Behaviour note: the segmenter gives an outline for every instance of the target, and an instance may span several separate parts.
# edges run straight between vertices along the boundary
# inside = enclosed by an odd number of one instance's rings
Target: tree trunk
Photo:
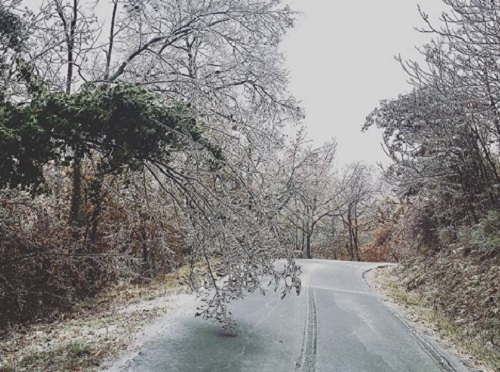
[[[80,213],[81,201],[82,177],[81,170],[81,159],[79,155],[75,155],[75,160],[73,166],[72,192],[71,198],[70,215],[70,224],[75,227],[81,227],[81,217]]]
[[[348,218],[348,222],[349,240],[349,257],[350,261],[354,261],[355,260],[354,249],[354,242],[353,229],[351,217],[349,214]]]
[[[306,234],[305,232],[306,238],[306,258],[308,259],[312,259],[311,246],[311,235],[313,235],[309,232],[307,232]]]
[[[359,248],[358,229],[358,219],[356,214],[354,220],[354,225],[352,228],[353,232],[354,250],[354,256],[356,261],[361,261],[360,253]]]
[[[101,194],[104,175],[98,174],[92,184],[91,195],[91,199],[93,206],[93,211],[91,217],[91,229],[86,247],[86,254],[88,255],[86,259],[86,291],[88,295],[92,295],[95,293],[96,285],[96,268],[95,255],[98,253],[96,249],[98,226],[99,220],[102,210],[102,199]]]
[[[149,252],[147,241],[148,238],[147,233],[146,226],[144,225],[144,221],[147,217],[142,213],[140,213],[141,225],[142,252],[142,275],[145,277],[152,277],[150,261]]]

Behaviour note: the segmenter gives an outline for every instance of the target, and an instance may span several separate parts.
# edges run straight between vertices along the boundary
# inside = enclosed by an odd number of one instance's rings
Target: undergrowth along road
[[[408,290],[408,282],[412,280],[411,270],[405,270],[401,267],[391,266],[372,271],[366,277],[369,284],[383,299],[385,304],[399,317],[413,327],[417,328],[424,337],[440,347],[448,350],[456,355],[467,364],[471,371],[494,372],[500,371],[500,354],[475,332],[471,332],[467,324],[454,322],[436,308],[434,300],[436,294],[431,289],[423,287],[418,289]],[[462,295],[458,291],[457,296]]]

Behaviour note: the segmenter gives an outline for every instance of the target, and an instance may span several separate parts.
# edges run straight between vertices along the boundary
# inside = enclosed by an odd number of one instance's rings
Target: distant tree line
[[[378,211],[378,184],[372,170],[360,162],[338,170],[335,166],[336,144],[333,140],[316,148],[310,145],[302,128],[290,137],[289,124],[301,123],[303,112],[287,89],[287,76],[279,46],[287,30],[293,26],[296,13],[279,1],[154,1],[143,2],[110,0],[101,2],[50,0],[26,9],[20,0],[8,0],[0,6],[0,327],[54,316],[71,308],[75,301],[94,296],[115,281],[125,279],[135,283],[144,282],[187,263],[191,269],[187,282],[206,299],[196,315],[217,319],[229,327],[233,324],[226,305],[250,292],[279,291],[282,296],[302,289],[295,257],[322,257],[355,260],[388,258],[387,247],[369,256],[375,229],[383,229],[375,221]],[[208,267],[202,272],[193,269],[201,261]],[[281,258],[282,266],[274,265]]]

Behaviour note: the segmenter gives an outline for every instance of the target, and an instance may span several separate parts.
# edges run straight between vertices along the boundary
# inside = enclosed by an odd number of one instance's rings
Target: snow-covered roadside
[[[194,294],[178,294],[169,298],[169,302],[171,306],[167,312],[141,327],[133,336],[133,338],[128,347],[121,354],[114,358],[108,358],[101,366],[99,371],[116,372],[126,370],[128,366],[136,356],[140,355],[147,345],[155,342],[166,332],[175,332],[176,320],[179,315],[184,315],[191,312],[194,317],[197,299]],[[148,307],[148,304],[137,304],[141,307]]]
[[[479,360],[480,358],[464,348],[464,344],[458,341],[455,336],[456,330],[444,318],[440,318],[433,309],[426,305],[418,294],[406,291],[399,277],[395,274],[396,266],[390,266],[369,271],[365,276],[366,281],[373,291],[379,295],[387,308],[401,321],[409,326],[414,334],[440,354],[446,355],[448,366],[452,371],[491,372],[495,371],[488,368]]]
[[[179,278],[168,277],[161,280],[157,280],[147,285],[119,285],[91,302],[82,303],[76,312],[55,322],[47,324],[41,323],[14,330],[6,337],[0,340],[0,371],[93,371],[100,370],[110,365],[112,360],[118,358],[124,353],[130,353],[146,341],[145,335],[152,338],[158,329],[164,329],[167,325],[170,314],[180,311],[195,311],[195,296],[187,293],[187,288],[179,284]]]

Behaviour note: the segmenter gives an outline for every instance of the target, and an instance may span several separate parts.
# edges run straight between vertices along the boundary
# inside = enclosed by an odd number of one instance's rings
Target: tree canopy
[[[73,160],[76,153],[80,156],[91,156],[94,151],[101,157],[100,166],[108,174],[121,172],[126,168],[137,171],[147,162],[167,164],[171,153],[182,149],[188,142],[193,141],[204,147],[213,158],[220,158],[220,151],[204,137],[202,130],[188,114],[186,107],[176,104],[169,106],[157,96],[140,87],[129,85],[117,85],[110,87],[87,86],[77,93],[69,94],[62,92],[37,94],[29,104],[19,104],[5,101],[0,112],[0,144],[4,153],[0,165],[0,187],[21,187],[38,191],[44,186],[43,167],[50,162],[60,165],[69,165]]]

